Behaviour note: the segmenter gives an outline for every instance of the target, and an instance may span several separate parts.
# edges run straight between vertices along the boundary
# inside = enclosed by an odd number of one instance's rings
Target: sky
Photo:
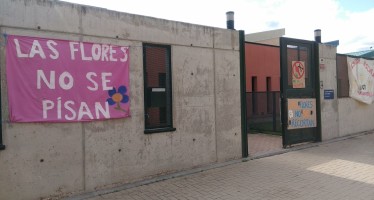
[[[169,0],[64,0],[64,1],[81,4],[104,8],[111,10],[165,19],[221,28],[226,28],[226,11],[234,11],[235,30],[244,30],[246,35],[247,34],[284,28],[286,33],[285,37],[308,40],[314,40],[314,29],[321,29],[322,43],[337,40],[339,40],[340,44],[337,49],[338,53],[346,53],[374,49],[374,28],[373,24],[374,14],[374,0],[191,0],[187,1]]]

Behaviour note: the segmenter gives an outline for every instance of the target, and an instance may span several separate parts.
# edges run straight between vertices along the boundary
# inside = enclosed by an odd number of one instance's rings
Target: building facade
[[[1,38],[0,55],[1,79],[2,142],[5,146],[5,150],[0,150],[0,199],[38,199],[46,197],[89,192],[126,183],[130,183],[160,175],[242,157],[241,140],[241,128],[239,56],[239,31],[208,27],[112,11],[104,9],[55,1],[31,0],[5,0],[0,2],[0,28]],[[62,40],[79,44],[116,45],[129,48],[129,99],[118,98],[109,92],[113,103],[129,103],[131,114],[126,118],[81,121],[64,123],[50,122],[31,122],[21,123],[10,121],[9,92],[9,75],[6,68],[10,62],[6,56],[10,51],[7,45],[9,36],[22,36],[47,39],[54,48],[53,41]],[[62,85],[69,79],[63,79]],[[36,45],[33,50],[39,50]]]

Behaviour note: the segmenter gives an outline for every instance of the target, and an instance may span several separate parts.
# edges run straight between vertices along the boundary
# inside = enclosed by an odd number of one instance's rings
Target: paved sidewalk
[[[277,152],[282,151],[282,137],[280,136],[268,134],[256,133],[251,133],[253,134],[248,134],[248,138],[249,154],[250,157],[256,157]]]
[[[374,200],[374,134],[369,134],[334,142],[322,143],[315,147],[305,149],[274,156],[242,162],[181,177],[158,182],[87,199],[92,200],[158,200],[162,199],[178,200],[196,199],[209,200],[213,199],[220,200],[228,199],[239,200],[290,200],[294,199],[317,200]]]

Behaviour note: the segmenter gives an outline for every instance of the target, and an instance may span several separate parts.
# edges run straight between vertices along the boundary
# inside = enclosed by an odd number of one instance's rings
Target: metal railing
[[[279,90],[274,92],[247,92],[246,98],[247,102],[247,132],[255,131],[262,132],[281,132],[280,117],[280,94]]]

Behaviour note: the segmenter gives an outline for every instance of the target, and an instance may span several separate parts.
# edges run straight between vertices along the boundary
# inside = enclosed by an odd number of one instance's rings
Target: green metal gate
[[[319,68],[317,64],[318,62],[318,44],[313,41],[309,41],[287,38],[280,38],[281,70],[281,110],[282,132],[283,146],[284,148],[293,144],[308,142],[320,141],[320,109],[319,86]]]

